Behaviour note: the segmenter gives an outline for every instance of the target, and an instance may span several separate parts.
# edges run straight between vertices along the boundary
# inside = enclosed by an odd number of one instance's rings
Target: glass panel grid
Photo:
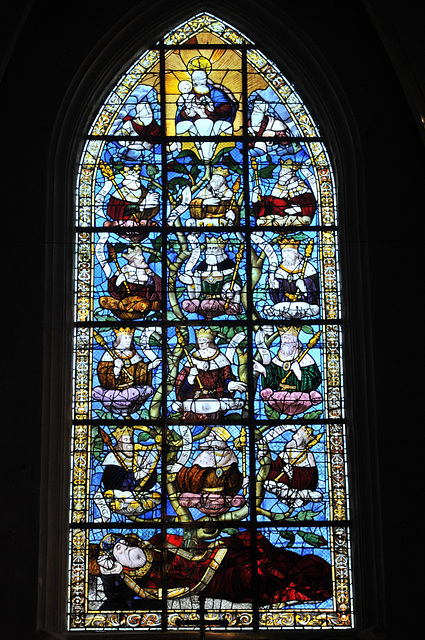
[[[169,33],[154,50],[145,52],[120,78],[94,119],[81,158],[76,191],[74,387],[70,506],[69,630],[246,630],[353,627],[346,452],[335,188],[326,146],[302,99],[278,69],[234,29],[209,14],[200,14]]]

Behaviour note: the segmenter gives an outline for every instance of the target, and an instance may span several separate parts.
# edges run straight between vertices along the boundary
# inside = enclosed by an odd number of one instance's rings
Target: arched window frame
[[[65,582],[68,547],[68,514],[64,498],[68,494],[71,379],[70,367],[73,313],[72,302],[65,293],[72,290],[74,214],[73,202],[76,162],[80,155],[84,134],[95,110],[116,76],[138,57],[141,49],[149,48],[174,26],[201,10],[201,3],[187,3],[178,9],[170,10],[166,18],[147,5],[123,18],[114,38],[108,35],[98,47],[70,91],[59,116],[52,146],[51,201],[48,245],[55,249],[47,254],[47,312],[46,351],[43,453],[41,552],[40,562],[42,581],[39,609],[40,627],[66,636],[63,621],[66,604]],[[347,422],[352,425],[348,437],[352,513],[356,515],[353,536],[356,614],[357,628],[343,633],[353,637],[359,629],[376,625],[382,606],[379,600],[377,552],[365,543],[369,536],[379,541],[376,494],[369,489],[377,484],[373,469],[372,455],[376,448],[374,441],[373,374],[367,355],[369,348],[367,330],[368,317],[367,260],[363,240],[361,193],[361,154],[354,121],[342,94],[320,54],[295,25],[284,15],[274,16],[275,24],[265,36],[263,25],[256,21],[252,2],[243,20],[222,3],[211,3],[209,10],[247,34],[294,83],[326,136],[328,150],[332,153],[339,200],[340,247],[345,361],[344,367]],[[376,569],[371,576],[370,565]]]

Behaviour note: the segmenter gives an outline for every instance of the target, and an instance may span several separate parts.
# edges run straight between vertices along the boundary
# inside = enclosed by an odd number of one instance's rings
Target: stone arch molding
[[[212,14],[200,11],[136,58],[90,115],[85,137],[70,145],[78,155],[76,217],[76,268],[73,272],[66,256],[60,269],[52,269],[54,290],[75,273],[74,370],[60,379],[65,390],[72,385],[74,398],[71,411],[46,404],[47,423],[55,416],[65,428],[56,440],[65,450],[71,432],[71,512],[52,528],[70,543],[58,548],[58,564],[70,577],[67,631],[105,629],[175,631],[198,615],[195,629],[214,614],[247,632],[289,628],[353,628],[348,503],[344,442],[347,426],[342,384],[341,335],[343,328],[338,267],[338,228],[334,152],[339,139],[330,127],[329,143],[292,84],[248,37]],[[252,594],[232,593],[221,584],[220,572],[242,561],[237,546],[247,546],[261,570],[242,576]],[[285,251],[297,256],[303,278],[279,274],[279,260]],[[195,262],[214,250],[229,262],[203,276]],[[193,481],[194,468],[224,478],[233,464],[234,479],[226,485]],[[272,587],[266,568],[276,553],[286,570]],[[287,337],[297,344],[296,357],[280,362]],[[210,440],[233,462],[223,465],[212,459]],[[139,567],[128,566],[119,554],[119,547],[139,557]],[[69,358],[69,346],[62,343],[52,367]],[[280,460],[287,461],[289,476],[270,470]],[[274,362],[282,379],[275,389],[269,366]],[[55,186],[55,197],[70,200],[67,188]],[[161,568],[165,552],[171,554],[167,579]],[[60,616],[46,616],[50,628],[60,628]],[[307,472],[315,479],[292,482],[293,475]],[[185,579],[172,571],[185,559]],[[287,578],[292,570],[303,575],[299,584]],[[283,384],[293,360],[292,385]],[[120,62],[114,61],[104,74],[115,74]],[[129,345],[120,349],[118,338],[127,336]],[[50,498],[60,501],[60,485]],[[58,319],[61,312],[52,306],[51,316]],[[64,141],[63,131],[58,134],[58,149]],[[315,382],[306,382],[307,367]],[[64,606],[65,589],[57,590]],[[215,533],[203,522],[215,522]],[[64,223],[55,233],[68,233]],[[66,473],[56,470],[64,485]],[[187,378],[187,368],[199,371]],[[127,477],[117,481],[117,469]],[[325,131],[330,121],[324,110]],[[74,100],[67,109],[76,113]]]

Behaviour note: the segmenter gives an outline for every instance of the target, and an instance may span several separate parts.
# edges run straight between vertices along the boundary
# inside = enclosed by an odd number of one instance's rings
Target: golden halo
[[[212,66],[210,60],[202,56],[196,56],[190,60],[187,66],[187,71],[191,74],[197,70],[204,70],[208,74],[210,73]]]

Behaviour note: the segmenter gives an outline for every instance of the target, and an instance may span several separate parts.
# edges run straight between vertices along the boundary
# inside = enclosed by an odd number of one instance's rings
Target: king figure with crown
[[[200,252],[199,240],[193,234],[190,238],[193,249],[192,256],[187,262],[184,272],[178,278],[186,285],[188,298],[182,302],[182,309],[187,313],[195,313],[202,316],[208,320],[218,316],[230,316],[240,314],[243,310],[241,303],[242,282],[239,271],[240,263],[243,256],[243,244],[237,254],[234,262],[225,251],[227,242],[225,238],[214,236],[207,236],[206,241],[205,256],[197,262]]]
[[[94,501],[100,514],[98,521],[109,522],[113,513],[132,519],[137,519],[141,514],[154,510],[160,501],[160,497],[157,473],[156,469],[160,454],[160,436],[156,436],[153,443],[146,444],[133,441],[138,431],[149,432],[149,427],[124,425],[114,429],[112,433],[113,440],[102,428],[98,429],[104,443],[107,447],[107,452],[102,463],[104,468],[100,486],[94,495]]]
[[[309,351],[316,343],[320,334],[314,336],[305,348],[299,340],[300,327],[290,326],[278,327],[279,341],[279,348],[277,353],[274,357],[266,343],[266,334],[274,331],[266,326],[257,331],[256,342],[261,362],[254,362],[254,369],[261,374],[261,387],[260,396],[270,408],[280,414],[291,416],[302,414],[312,406],[320,404],[322,400],[322,396],[318,389],[322,380],[319,368]]]
[[[187,362],[179,372],[176,379],[175,388],[177,400],[172,405],[173,410],[182,413],[184,421],[193,424],[200,422],[220,420],[227,411],[234,410],[239,410],[244,407],[245,401],[243,397],[234,397],[237,392],[246,394],[247,384],[237,379],[232,370],[232,363],[228,356],[219,349],[215,342],[216,334],[209,328],[200,328],[196,333],[197,348],[191,355],[186,351]]]
[[[272,226],[277,225],[303,227],[310,225],[315,214],[316,204],[316,199],[307,181],[301,178],[299,174],[302,165],[289,159],[281,161],[279,175],[270,195],[263,194],[258,183],[253,187],[252,200],[254,216],[257,220],[257,226]]]
[[[155,392],[152,383],[152,372],[160,363],[160,358],[153,358],[147,363],[136,350],[134,344],[134,328],[122,327],[114,331],[116,336],[113,346],[109,348],[101,338],[96,338],[106,350],[97,366],[97,372],[100,385],[93,389],[93,399],[100,401],[107,410],[122,417],[128,417],[137,412],[145,402]]]
[[[296,237],[283,234],[278,235],[276,244],[280,247],[280,256],[273,245],[263,233],[255,233],[252,238],[259,248],[267,258],[269,267],[267,277],[267,288],[272,304],[268,304],[259,293],[256,305],[259,312],[266,318],[297,319],[309,318],[318,315],[320,309],[319,302],[320,294],[318,273],[310,260],[314,247],[314,239],[310,238],[305,247],[304,254],[300,248],[301,242],[305,240],[305,235]]]

